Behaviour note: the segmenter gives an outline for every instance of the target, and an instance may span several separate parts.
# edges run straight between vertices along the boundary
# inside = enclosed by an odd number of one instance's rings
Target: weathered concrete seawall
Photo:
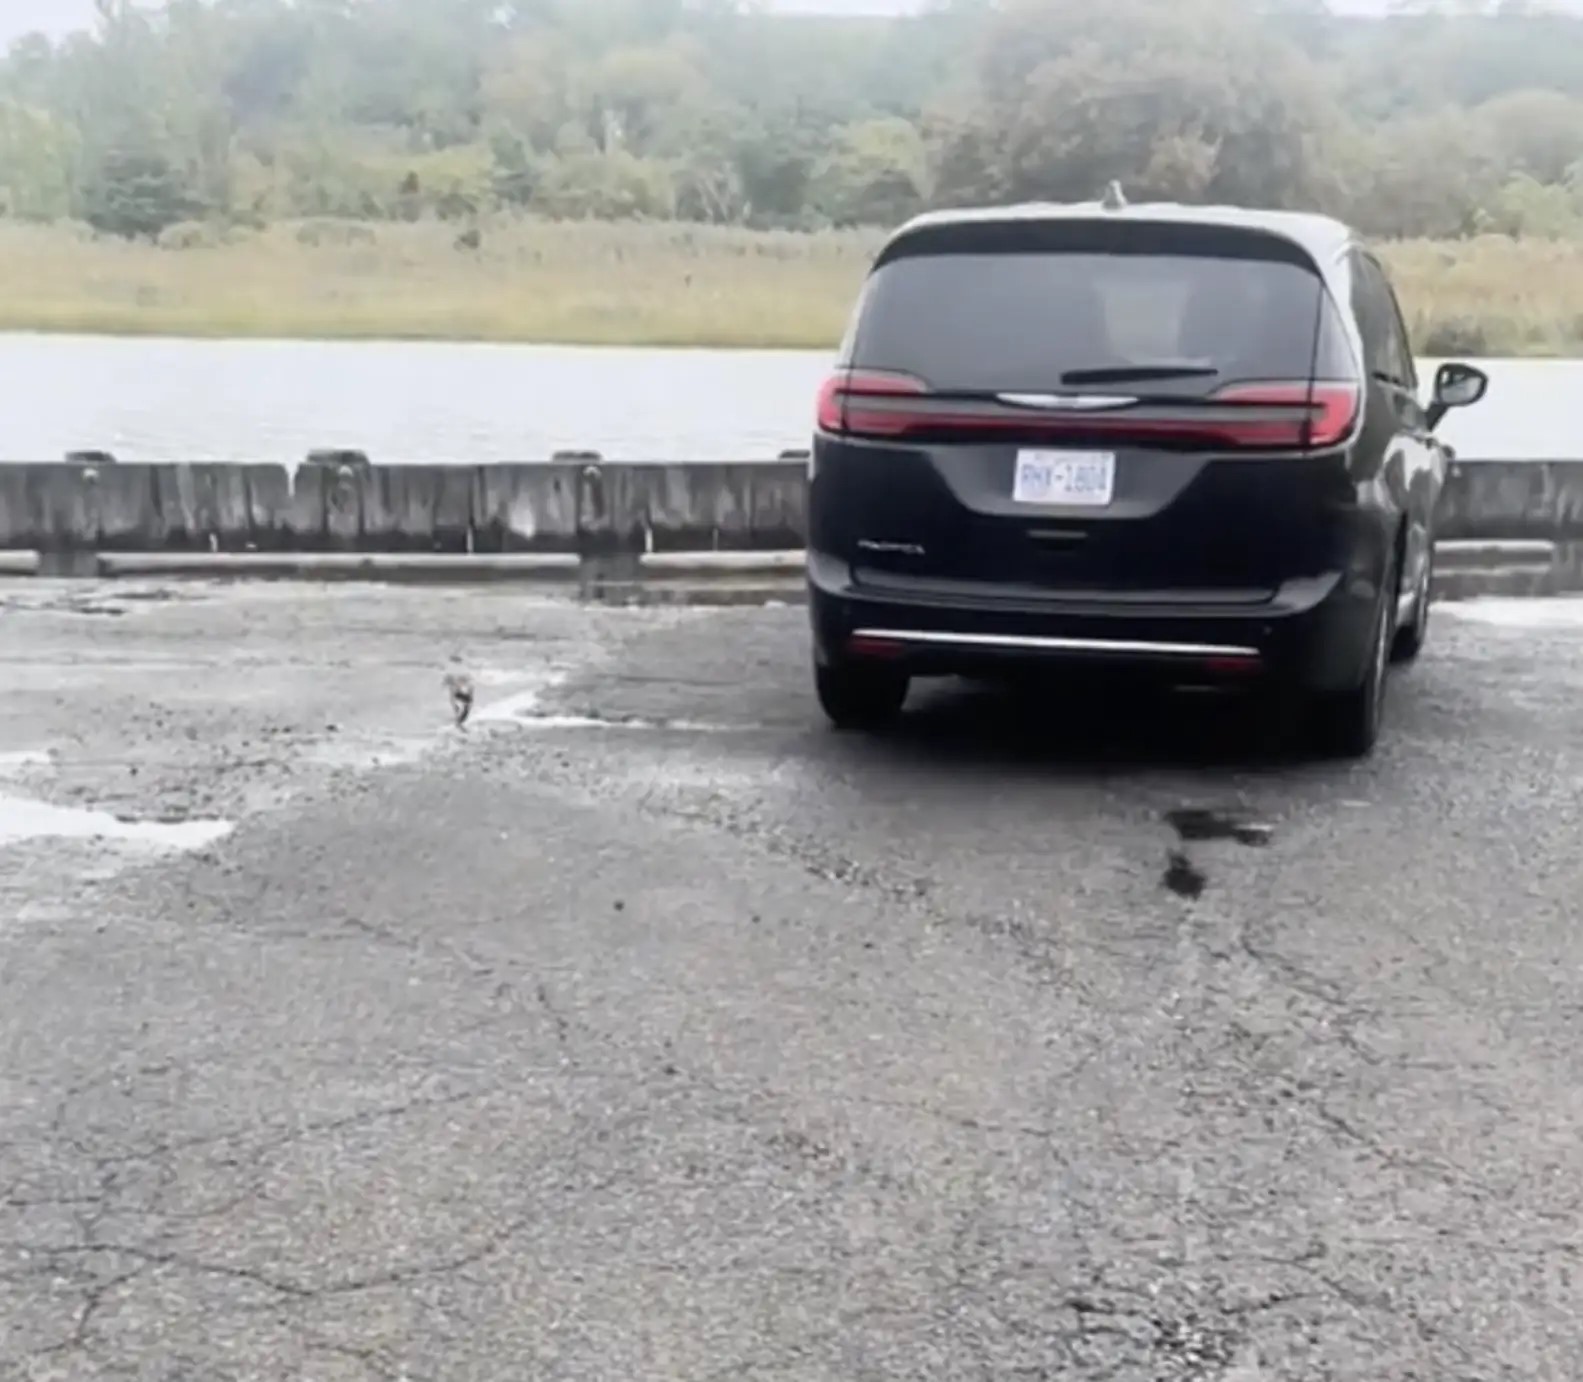
[[[581,454],[543,462],[470,465],[371,465],[353,455],[328,455],[290,471],[281,465],[229,463],[129,464],[91,455],[66,463],[0,463],[0,553],[13,554],[3,567],[72,576],[124,571],[225,569],[287,574],[541,574],[580,578],[585,585],[629,583],[655,574],[718,570],[788,577],[805,536],[806,461],[790,452],[779,460],[736,463],[624,463]],[[1441,515],[1442,567],[1450,594],[1478,572],[1478,585],[1543,590],[1546,570],[1556,588],[1576,588],[1578,563],[1559,555],[1567,544],[1583,540],[1583,462],[1466,462],[1454,465]]]

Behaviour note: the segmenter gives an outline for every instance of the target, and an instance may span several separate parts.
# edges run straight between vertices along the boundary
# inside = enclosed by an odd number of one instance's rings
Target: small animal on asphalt
[[[474,685],[470,677],[460,673],[449,673],[444,680],[457,727],[465,727],[473,709],[475,697]]]

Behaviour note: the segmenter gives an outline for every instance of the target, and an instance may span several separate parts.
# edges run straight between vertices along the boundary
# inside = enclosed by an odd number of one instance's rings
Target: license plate
[[[1111,503],[1114,494],[1115,458],[1114,453],[1022,450],[1018,454],[1012,495],[1014,502],[1027,504],[1102,507]]]

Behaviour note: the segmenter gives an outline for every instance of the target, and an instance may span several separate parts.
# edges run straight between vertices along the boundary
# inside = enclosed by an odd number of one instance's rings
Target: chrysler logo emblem
[[[1075,411],[1099,411],[1131,406],[1141,401],[1135,397],[1103,395],[1020,393],[998,394],[999,401],[1012,406],[1039,409]]]

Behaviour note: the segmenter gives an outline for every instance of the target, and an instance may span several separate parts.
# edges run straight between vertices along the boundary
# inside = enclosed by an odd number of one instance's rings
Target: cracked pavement
[[[1238,705],[929,690],[893,736],[862,740],[826,731],[811,698],[799,609],[589,610],[512,588],[24,583],[0,586],[0,1378],[8,1382],[270,1382],[1085,1380],[1192,1382],[1568,1379],[1583,1367],[1579,1040],[1583,979],[1576,824],[1583,767],[1583,616],[1514,627],[1443,606],[1424,664],[1397,679],[1380,755],[1357,766],[1296,762]],[[163,825],[224,820],[230,834],[190,844],[29,827],[35,804]],[[478,687],[474,722],[456,730],[443,678],[456,671]],[[1165,877],[1181,864],[1201,883],[1183,897]],[[1244,822],[1213,839],[1200,810]]]

